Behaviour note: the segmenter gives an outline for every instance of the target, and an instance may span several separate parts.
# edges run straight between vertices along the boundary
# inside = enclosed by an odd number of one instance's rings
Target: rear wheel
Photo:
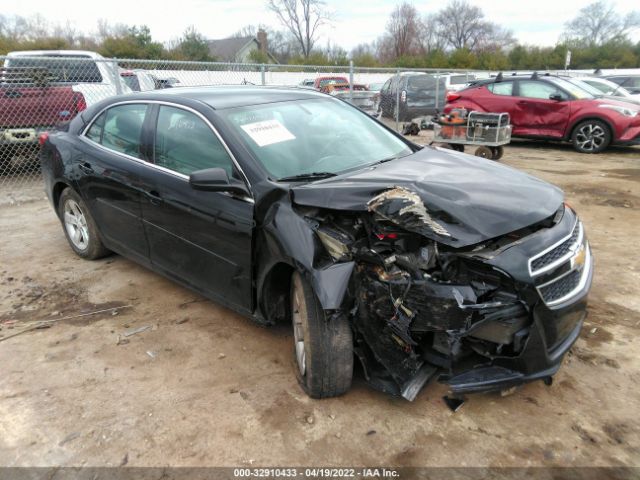
[[[611,134],[607,125],[603,122],[599,120],[587,120],[580,123],[574,128],[571,139],[575,150],[581,153],[600,153],[611,143]]]
[[[491,159],[495,160],[498,160],[503,157],[504,149],[501,145],[496,147],[491,147],[492,155]]]
[[[353,344],[352,333],[347,319],[342,315],[327,317],[310,284],[296,271],[291,281],[291,312],[294,334],[294,349],[297,379],[307,394],[313,398],[322,398],[338,396],[348,391],[351,385],[353,370]]]
[[[63,225],[64,232],[71,247],[77,255],[83,258],[92,260],[100,258],[108,254],[109,250],[103,245],[98,233],[97,227],[84,202],[80,196],[70,188],[66,188],[61,194],[58,207],[58,213]]]

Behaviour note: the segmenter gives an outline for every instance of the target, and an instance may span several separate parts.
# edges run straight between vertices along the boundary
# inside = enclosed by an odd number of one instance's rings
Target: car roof
[[[25,50],[21,51],[12,51],[7,54],[8,57],[39,56],[69,57],[79,57],[99,59],[105,58],[99,54],[91,51],[77,50]]]
[[[243,85],[231,85],[227,86],[193,87],[179,87],[149,92],[142,94],[127,94],[127,99],[136,100],[160,100],[169,101],[181,98],[199,101],[208,105],[214,109],[222,109],[289,101],[319,98],[330,98],[325,94],[312,90],[303,88]]]

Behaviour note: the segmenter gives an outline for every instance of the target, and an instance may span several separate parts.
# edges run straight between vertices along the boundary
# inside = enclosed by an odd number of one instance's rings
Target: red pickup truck
[[[31,78],[39,74],[34,71],[27,71],[23,68],[18,71],[5,70],[1,73],[3,81],[0,85],[0,173],[10,169],[10,164],[14,156],[28,156],[36,151],[39,134],[50,129],[60,123],[73,118],[80,111],[86,108],[85,99],[81,93],[73,91],[72,86],[58,86],[46,84],[46,80]]]

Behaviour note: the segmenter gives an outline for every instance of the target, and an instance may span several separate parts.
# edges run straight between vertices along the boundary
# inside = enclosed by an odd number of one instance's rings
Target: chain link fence
[[[345,99],[400,132],[405,123],[415,120],[427,126],[421,119],[427,119],[444,106],[447,93],[459,89],[472,80],[489,77],[491,72],[428,69],[416,70],[379,68],[307,66],[303,65],[241,64],[210,62],[191,62],[156,60],[107,59],[97,56],[23,56],[12,54],[0,57],[0,190],[3,198],[18,201],[29,191],[42,192],[38,158],[40,135],[70,120],[89,106],[109,97],[159,89],[230,84],[277,85],[316,89]]]

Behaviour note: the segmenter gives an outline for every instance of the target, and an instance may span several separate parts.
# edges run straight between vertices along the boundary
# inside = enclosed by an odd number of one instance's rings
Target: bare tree
[[[510,32],[491,22],[485,20],[483,11],[479,7],[471,5],[465,0],[453,0],[438,13],[434,20],[438,27],[439,34],[449,47],[456,49],[482,50],[497,44],[512,43],[514,40]]]
[[[281,23],[294,37],[299,44],[303,56],[307,59],[311,52],[317,39],[318,29],[331,19],[326,7],[326,2],[323,0],[268,0],[267,5],[269,9],[275,13]]]
[[[625,40],[628,34],[640,27],[640,12],[633,11],[625,15],[617,13],[613,5],[603,0],[599,0],[586,6],[581,9],[576,17],[565,25],[565,37],[579,40],[591,45],[601,45],[613,40]]]
[[[387,45],[391,47],[395,58],[403,56],[417,53],[416,48],[419,44],[418,37],[422,28],[420,17],[416,8],[412,5],[405,2],[395,8],[390,17],[386,27]]]
[[[422,53],[427,54],[435,50],[443,50],[445,47],[445,42],[440,31],[440,26],[435,14],[424,15],[421,24],[418,36],[418,40]]]

